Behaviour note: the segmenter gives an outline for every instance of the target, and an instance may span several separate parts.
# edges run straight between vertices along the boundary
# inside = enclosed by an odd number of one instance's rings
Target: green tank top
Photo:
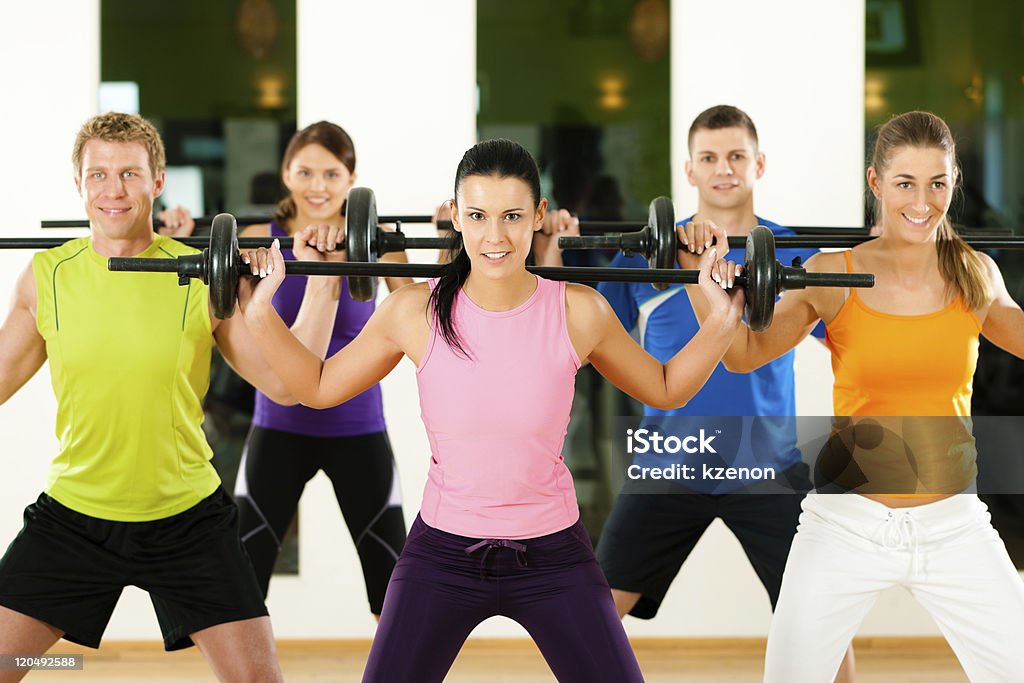
[[[36,325],[45,342],[57,407],[56,430],[60,448],[50,467],[46,492],[60,503],[83,514],[109,520],[131,522],[165,518],[188,509],[215,491],[221,482],[210,462],[212,453],[201,427],[203,419],[202,400],[208,388],[212,339],[207,287],[195,279],[181,287],[174,273],[117,273],[106,270],[106,258],[93,251],[89,238],[79,238],[34,256],[33,266],[38,298]],[[158,236],[139,257],[172,258],[197,251],[165,237]]]

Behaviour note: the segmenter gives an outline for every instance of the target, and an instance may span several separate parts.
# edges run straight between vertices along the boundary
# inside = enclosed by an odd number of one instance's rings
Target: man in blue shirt
[[[693,428],[716,425],[736,436],[725,465],[756,463],[774,469],[786,486],[801,493],[757,493],[759,486],[741,480],[668,483],[652,494],[650,487],[628,481],[604,528],[596,552],[610,584],[619,613],[649,619],[655,616],[670,584],[710,523],[719,517],[736,536],[769,595],[773,609],[777,601],[785,564],[798,522],[802,493],[811,488],[807,469],[796,446],[794,376],[792,351],[750,374],[734,374],[719,365],[701,391],[683,408],[667,412],[644,406],[644,425],[668,424],[670,434],[686,428],[685,416],[701,417],[692,423]],[[755,125],[743,111],[723,104],[706,110],[695,119],[689,131],[690,160],[686,164],[687,178],[699,193],[698,213],[680,224],[712,221],[733,236],[746,236],[755,225],[768,226],[776,236],[796,233],[756,215],[753,210],[753,186],[765,171],[765,155],[759,151]],[[638,329],[643,347],[663,362],[685,344],[699,328],[684,286],[674,285],[661,292],[646,283],[606,283],[599,286],[626,329]],[[804,261],[817,251],[812,249],[778,249],[777,258],[786,265],[798,256]],[[647,267],[643,258],[616,255],[611,267]],[[836,681],[852,681],[853,665],[851,648]],[[700,453],[673,457],[674,462],[699,466],[708,457]],[[743,249],[729,249],[729,260],[744,263]],[[819,324],[813,335],[823,338],[825,329]],[[696,257],[705,245],[692,245]]]

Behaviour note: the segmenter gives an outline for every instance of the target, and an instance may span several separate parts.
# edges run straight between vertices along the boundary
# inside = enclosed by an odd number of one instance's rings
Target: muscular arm
[[[340,277],[308,277],[301,305],[291,329],[303,344],[322,359],[327,355],[337,314],[341,289]],[[239,235],[245,237],[266,237],[270,235],[270,224],[258,224],[246,227]],[[312,260],[311,255],[316,249],[304,250],[300,248],[292,250],[298,258]]]
[[[270,366],[271,362],[262,352],[256,330],[251,329],[244,316],[237,312],[229,320],[214,320],[214,335],[224,358],[240,376],[280,405],[293,405],[301,400],[292,394],[282,380],[280,371]],[[339,287],[333,278],[310,278],[295,322],[288,333],[307,352],[322,361],[326,357],[338,307]],[[240,283],[240,287],[252,287],[251,282]],[[276,311],[274,316],[284,325]]]
[[[406,285],[413,283],[413,279],[405,277],[385,277],[384,279],[389,291],[394,292]],[[407,253],[403,252],[391,252],[381,255],[378,260],[382,262],[393,263],[408,263]]]
[[[1020,358],[1024,358],[1024,312],[1010,295],[997,265],[987,254],[979,254],[986,266],[992,287],[994,298],[988,309],[983,321],[982,334],[992,342],[1004,350]]]
[[[772,325],[762,332],[754,332],[745,324],[741,326],[732,343],[723,357],[723,363],[728,370],[739,373],[751,372],[786,353],[811,333],[820,317],[814,298],[816,289],[787,291],[776,303]],[[702,327],[709,314],[710,309],[706,298],[696,285],[687,285],[685,289],[690,299],[695,314]],[[818,254],[808,260],[805,266],[807,270],[816,272],[826,270],[821,263],[823,254]]]
[[[321,359],[326,359],[338,310],[341,286],[336,278],[310,277],[307,282],[300,309],[292,326],[291,330],[302,343]]]
[[[34,375],[46,360],[45,342],[37,330],[35,320],[37,298],[33,271],[30,263],[18,277],[12,297],[10,311],[0,330],[0,404],[4,403]]]
[[[285,386],[286,390],[303,404],[315,408],[327,408],[344,402],[382,380],[397,364],[404,354],[396,332],[411,303],[407,288],[387,298],[374,313],[355,339],[325,362],[308,350],[290,331],[273,308],[266,305],[249,305],[244,316],[252,328],[260,350]]]
[[[578,285],[568,285],[567,290],[570,336],[599,372],[623,391],[644,404],[660,409],[674,409],[686,404],[699,390],[711,375],[736,332],[736,322],[727,315],[718,314],[709,317],[690,341],[664,365],[641,348],[626,331],[606,301],[592,289]],[[731,314],[738,319],[738,310]]]
[[[298,402],[288,391],[284,384],[262,355],[256,342],[244,319],[236,310],[235,316],[226,320],[213,320],[214,336],[221,354],[231,367],[244,379],[279,405],[293,405]]]

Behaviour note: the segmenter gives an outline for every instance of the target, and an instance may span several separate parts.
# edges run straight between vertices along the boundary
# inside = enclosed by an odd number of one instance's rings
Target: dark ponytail
[[[449,261],[443,267],[441,276],[431,294],[430,303],[433,313],[434,324],[448,346],[458,354],[468,359],[470,354],[463,346],[454,325],[453,312],[456,297],[466,280],[471,270],[471,262],[463,246],[460,232],[453,232],[447,247]]]
[[[455,205],[452,212],[457,211],[462,181],[468,176],[492,176],[500,178],[516,178],[525,182],[530,189],[535,208],[539,203],[541,195],[539,173],[536,162],[528,150],[518,143],[505,139],[495,139],[478,143],[466,152],[458,166],[454,189]],[[464,346],[454,323],[454,309],[457,295],[465,283],[471,270],[471,262],[465,250],[460,233],[454,232],[448,249],[451,260],[443,267],[441,275],[429,298],[436,328],[450,348],[460,355],[468,359],[470,354]]]

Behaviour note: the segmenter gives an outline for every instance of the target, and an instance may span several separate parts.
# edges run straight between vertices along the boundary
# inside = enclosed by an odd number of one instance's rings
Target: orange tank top
[[[870,486],[857,488],[859,492],[886,495],[922,495],[958,492],[969,486],[976,473],[976,455],[970,417],[973,377],[977,364],[981,324],[961,296],[938,312],[920,315],[895,315],[872,310],[852,288],[836,318],[826,325],[826,342],[831,351],[834,377],[834,414],[840,418],[836,425],[861,425],[859,438],[853,439],[853,426],[846,441],[857,467]],[[853,270],[850,250],[845,253],[847,273]],[[867,417],[879,426],[863,427]]]

